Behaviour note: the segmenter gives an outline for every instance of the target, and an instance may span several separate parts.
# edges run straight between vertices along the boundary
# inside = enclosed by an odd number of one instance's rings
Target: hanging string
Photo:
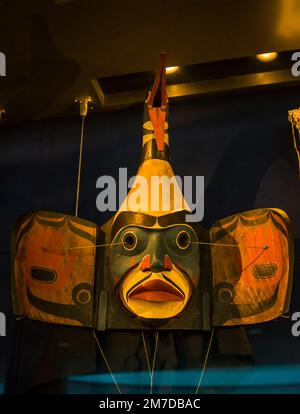
[[[78,169],[77,180],[76,197],[75,212],[75,216],[78,217],[78,211],[80,191],[80,187],[82,164],[82,156],[83,148],[84,132],[85,118],[87,114],[88,108],[88,100],[83,100],[80,104],[81,124],[80,145],[79,154]],[[122,393],[115,378],[109,363],[101,346],[98,338],[94,330],[92,330],[93,336],[96,342],[98,348],[114,383],[119,394],[123,394]],[[105,245],[94,245],[92,246],[83,246],[69,247],[68,250],[77,249],[96,247],[101,247]],[[112,244],[108,243],[107,246]]]
[[[202,381],[206,368],[207,363],[211,348],[213,336],[214,334],[214,327],[211,332],[211,334],[208,347],[205,358],[203,366],[199,380],[195,393],[197,395],[200,388]]]
[[[84,131],[85,117],[86,116],[82,115],[81,127],[80,144],[79,155],[78,168],[77,181],[76,196],[75,213],[75,217],[78,217],[78,209],[80,190],[81,173],[82,161],[82,153],[83,147]]]
[[[124,244],[121,242],[119,243],[110,243],[98,244],[90,246],[78,246],[66,248],[64,249],[66,250],[83,249],[99,247],[103,247],[119,245]]]
[[[298,176],[300,180],[300,155],[299,144],[296,139],[294,128],[293,118],[291,118],[292,133],[293,137],[293,141],[295,150],[297,155],[298,163]]]
[[[262,247],[256,246],[243,246],[244,248],[255,249],[261,249],[261,252],[255,257],[253,261],[247,264],[241,271],[241,273],[243,272],[254,263],[259,259],[264,252],[265,250],[269,249],[269,246]],[[202,244],[213,245],[225,247],[241,247],[237,244],[238,245],[230,244],[212,243],[196,242],[192,242],[190,243]]]
[[[109,247],[117,245],[121,245],[124,243],[121,242],[117,243],[109,243],[99,244],[88,246],[78,246],[66,248],[66,250],[81,249],[93,248],[98,247],[105,247],[109,246]],[[239,248],[240,246],[241,245],[231,244],[214,243],[202,242],[192,242],[190,243],[208,245],[226,247],[235,247]],[[243,246],[243,248],[256,249],[260,249],[264,251],[265,250],[269,248],[269,246],[263,246],[265,247],[257,246]]]
[[[122,393],[115,378],[111,368],[103,350],[101,346],[98,338],[94,330],[92,330],[93,335],[99,350],[104,361],[109,372],[119,394],[123,394]]]
[[[153,379],[155,367],[156,358],[158,345],[159,333],[157,330],[155,333],[155,345],[153,357],[152,365],[150,365],[150,360],[147,348],[145,338],[143,330],[142,333],[142,337],[145,354],[147,364],[150,378],[150,394],[154,393],[153,392]]]
[[[267,248],[266,248],[260,252],[254,259],[253,261],[249,263],[243,268],[242,267],[241,273],[245,271],[247,269],[258,260]]]
[[[205,242],[192,242],[192,241],[190,242],[194,244],[209,245],[215,246],[228,247],[234,247],[238,248],[241,246],[238,244],[229,244],[223,243]],[[269,248],[269,246],[263,246],[265,247],[259,246],[243,246],[243,248],[256,249],[260,249],[265,250]]]

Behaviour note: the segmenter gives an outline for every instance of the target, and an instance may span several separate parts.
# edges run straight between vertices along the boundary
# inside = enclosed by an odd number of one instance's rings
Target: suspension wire
[[[114,383],[119,394],[123,394],[122,393],[115,378],[109,363],[101,346],[98,338],[96,334],[94,329],[93,328],[92,332],[97,345],[103,359],[109,372]]]
[[[150,394],[154,393],[153,392],[153,378],[155,369],[155,365],[157,353],[158,343],[159,336],[159,332],[157,330],[155,333],[155,345],[152,363],[152,365],[150,365],[150,360],[147,348],[145,338],[143,330],[142,332],[142,337],[145,355],[147,363],[149,373],[150,381]]]
[[[109,243],[99,244],[88,246],[78,246],[66,248],[66,250],[83,249],[99,247],[105,247],[110,246],[121,245],[124,243],[120,242],[118,243]],[[215,246],[228,247],[240,247],[239,245],[231,244],[212,243],[204,242],[192,242],[190,243],[198,244],[202,244]],[[255,249],[267,250],[270,247],[268,246],[263,246],[265,247],[257,246],[243,246],[244,248]]]
[[[77,181],[76,196],[75,213],[75,217],[78,217],[78,207],[79,203],[80,187],[81,176],[82,164],[83,141],[84,137],[84,132],[85,116],[82,116],[81,126],[80,143],[79,155],[78,168]]]
[[[80,191],[81,174],[82,166],[83,141],[84,139],[84,131],[86,112],[81,112],[81,123],[80,146],[79,153],[78,168],[77,181],[76,196],[75,213],[75,217],[78,217],[78,211]],[[92,329],[92,333],[104,362],[109,372],[117,390],[119,394],[123,394],[122,393],[116,380],[113,373],[109,363],[101,346],[98,338],[96,334],[94,329]],[[111,245],[109,242],[108,244],[102,245],[71,247],[67,249],[69,250],[83,248],[97,247],[101,247],[107,245]],[[83,110],[81,107],[81,111]]]
[[[191,241],[190,243],[196,244],[207,245],[217,246],[226,247],[234,247],[238,248],[241,246],[238,244],[229,244],[223,243],[205,242],[195,242]],[[265,247],[259,246],[242,246],[245,248],[254,249],[258,249],[265,250],[269,248],[269,246],[263,246]]]
[[[119,243],[109,243],[99,244],[88,246],[77,246],[65,248],[65,250],[83,249],[92,248],[103,247],[119,245],[124,244],[121,242]]]
[[[263,250],[254,258],[252,262],[248,263],[245,267],[241,269],[241,273],[245,271],[247,269],[259,259],[262,255],[266,249]]]
[[[214,327],[211,332],[210,338],[206,354],[203,366],[199,380],[195,393],[196,394],[198,394],[199,389],[201,385],[202,381],[206,368],[207,363],[211,348],[213,336],[214,334]]]
[[[294,128],[293,117],[291,121],[292,131],[294,147],[295,151],[297,155],[298,165],[298,176],[300,179],[300,159],[299,142],[297,145],[297,142],[295,134]]]

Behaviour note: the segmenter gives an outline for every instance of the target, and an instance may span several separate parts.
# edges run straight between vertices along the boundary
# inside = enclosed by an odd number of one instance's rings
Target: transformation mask
[[[14,310],[17,315],[46,322],[89,327],[100,330],[115,329],[172,329],[207,330],[215,326],[249,324],[261,322],[276,318],[288,310],[292,283],[293,245],[289,219],[282,210],[268,208],[239,213],[218,221],[208,232],[197,223],[188,223],[185,215],[191,211],[177,183],[169,160],[168,101],[166,91],[165,58],[162,54],[160,66],[152,89],[149,93],[144,108],[142,152],[142,160],[135,180],[126,198],[117,213],[101,227],[83,219],[64,214],[38,211],[21,217],[13,235],[13,294]],[[153,191],[153,177],[166,178],[172,181],[171,187],[160,186],[160,191]],[[137,192],[142,181],[147,184],[147,194]],[[147,200],[142,205],[136,202],[139,196]]]

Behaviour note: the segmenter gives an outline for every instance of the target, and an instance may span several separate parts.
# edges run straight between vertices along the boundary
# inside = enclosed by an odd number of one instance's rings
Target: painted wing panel
[[[228,217],[216,223],[210,230],[211,242],[215,244],[211,248],[213,284],[213,322],[215,326],[259,323],[273,319],[288,311],[291,289],[293,266],[293,244],[289,219],[283,211],[278,209],[257,209]]]
[[[97,226],[93,223],[64,214],[45,212],[35,212],[22,217],[17,226],[13,239],[13,301],[16,314],[37,320],[61,324],[93,326],[94,283],[96,256],[96,250]]]

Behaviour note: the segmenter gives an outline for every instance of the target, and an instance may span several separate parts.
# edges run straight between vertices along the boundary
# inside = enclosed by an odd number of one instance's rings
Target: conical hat
[[[152,89],[149,93],[144,105],[142,156],[141,164],[133,182],[130,190],[115,217],[121,212],[127,211],[143,213],[157,217],[179,211],[191,211],[182,193],[180,182],[175,176],[169,160],[168,112],[168,102],[166,90],[166,55],[161,53],[160,64]]]

